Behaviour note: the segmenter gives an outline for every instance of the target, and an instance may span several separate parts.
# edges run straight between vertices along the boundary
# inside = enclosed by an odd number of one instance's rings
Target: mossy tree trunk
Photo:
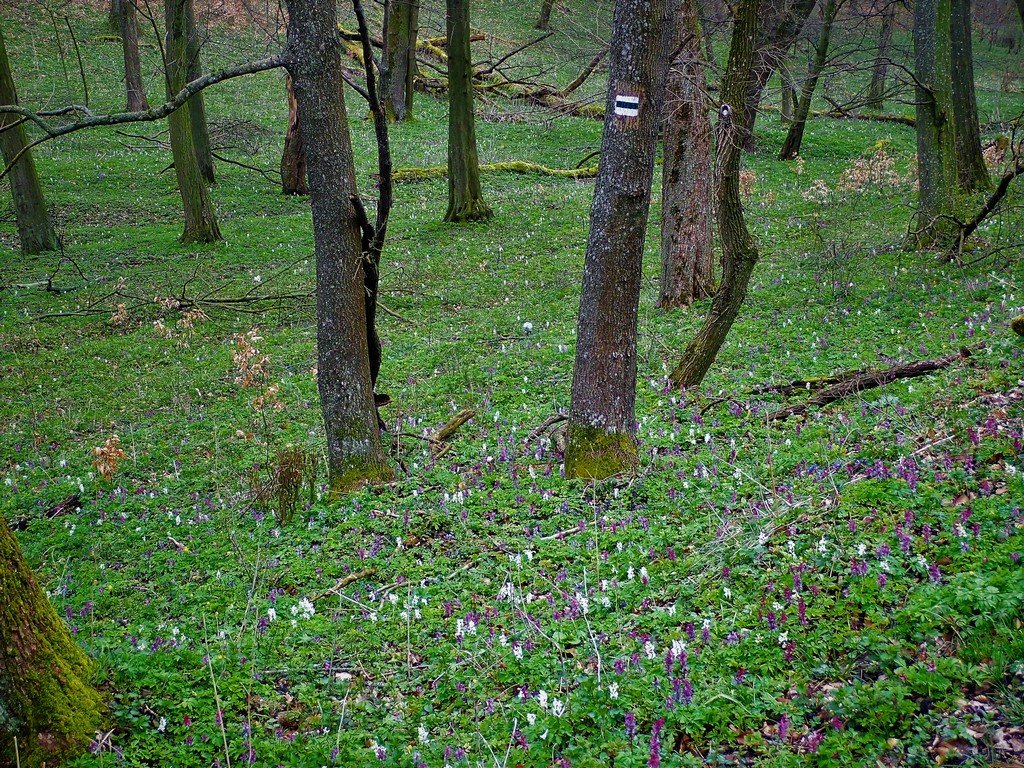
[[[550,20],[554,4],[554,0],[542,0],[540,12],[538,20],[535,26],[536,29],[546,31],[550,29]]]
[[[952,75],[953,111],[955,122],[955,138],[957,174],[961,190],[968,192],[991,188],[991,183],[982,152],[974,78],[971,13],[971,0],[952,0],[951,18]]]
[[[109,29],[112,34],[116,35],[120,35],[120,17],[123,11],[122,6],[132,0],[110,0],[107,12],[107,24]]]
[[[291,76],[286,74],[286,85],[288,105],[288,123],[280,167],[282,179],[282,193],[292,195],[308,195],[306,162],[301,128],[298,120],[294,88]]]
[[[19,760],[22,768],[37,768],[44,765],[55,765],[83,751],[101,724],[102,704],[100,696],[90,685],[92,663],[75,642],[35,579],[4,519],[0,515],[0,766],[13,768]],[[17,741],[17,761],[14,741],[16,737]]]
[[[27,150],[28,138],[20,117],[13,114],[0,113],[0,151],[4,160],[5,168],[13,165],[8,175],[12,194],[22,253],[33,254],[56,249],[58,244],[31,151]],[[0,104],[15,105],[18,101],[2,29],[0,27]]]
[[[414,80],[416,72],[416,49],[419,25],[420,0],[389,0],[382,74],[385,108],[389,119],[400,121],[413,119]]]
[[[476,140],[470,43],[470,0],[447,0],[447,12],[446,16],[449,92],[448,172],[449,203],[445,221],[452,222],[487,220],[494,214],[483,198],[480,180],[479,163]]]
[[[868,92],[867,103],[867,108],[880,111],[883,107],[886,88],[887,74],[890,61],[892,42],[892,36],[895,23],[897,0],[889,0],[883,12],[879,40],[879,45],[874,64]]]
[[[951,55],[951,0],[916,0],[913,33],[915,53],[917,154],[918,160],[918,209],[915,223],[907,244],[911,248],[943,248],[952,243],[955,225],[949,218],[954,212],[957,179]]]
[[[794,80],[790,63],[790,59],[788,55],[781,63],[779,72],[782,86],[780,113],[780,119],[783,124],[791,124],[793,119],[795,103],[798,101],[799,95],[794,85]]]
[[[716,214],[722,250],[723,276],[705,323],[683,353],[681,361],[669,376],[674,385],[687,387],[700,385],[713,363],[742,306],[750,279],[758,259],[757,245],[746,226],[739,184],[742,148],[752,114],[748,113],[747,95],[756,79],[754,39],[758,24],[758,0],[738,0],[729,58],[722,85],[723,104],[720,109],[717,130],[718,157],[715,178]]]
[[[209,184],[215,183],[215,174],[209,129],[205,106],[204,91],[200,91],[189,98],[187,103],[190,114],[190,121],[195,155],[201,176]],[[202,76],[201,51],[203,40],[196,23],[193,0],[168,0],[168,2],[182,2],[184,7],[186,42],[186,81],[192,81]]]
[[[676,22],[676,35],[672,49],[675,53],[666,80],[663,126],[664,161],[662,179],[661,275],[659,305],[664,308],[684,307],[713,293],[712,249],[711,160],[711,130],[698,10],[695,0],[682,0]]]
[[[635,416],[637,333],[637,320],[642,271],[642,258],[649,210],[658,129],[678,2],[674,0],[616,0],[610,51],[609,84],[599,168],[591,214],[577,329],[577,342],[564,466],[569,477],[599,479],[633,468],[638,464]]]
[[[392,477],[380,439],[371,376],[365,305],[364,266],[361,231],[354,203],[356,192],[355,168],[344,100],[335,0],[288,0],[288,45],[292,55],[288,67],[291,74],[307,164],[313,220],[316,267],[318,382],[327,440],[329,480],[332,495],[336,496],[368,483],[385,482]]]
[[[139,31],[136,8],[133,0],[119,0],[119,31],[121,36],[125,71],[126,105],[127,111],[141,111],[149,109],[141,72],[141,65],[139,49]]]
[[[809,64],[808,75],[801,88],[800,95],[795,113],[779,156],[780,160],[795,159],[799,154],[816,87],[827,60],[832,28],[838,8],[837,0],[825,0],[822,9],[822,23],[814,49],[813,56]]]
[[[195,150],[191,108],[187,105],[173,112],[168,118],[170,141],[178,185],[184,208],[185,227],[181,239],[183,243],[211,243],[222,239],[209,193],[198,164]],[[188,81],[188,10],[191,4],[190,0],[165,0],[166,40],[165,44],[167,92],[169,99],[179,92]]]

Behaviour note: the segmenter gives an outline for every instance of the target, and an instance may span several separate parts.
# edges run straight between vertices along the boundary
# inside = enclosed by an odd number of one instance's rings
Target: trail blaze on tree
[[[615,6],[610,58],[609,86],[598,176],[592,207],[579,314],[565,465],[569,477],[598,479],[635,467],[638,462],[635,417],[637,318],[642,270],[642,258],[651,193],[658,126],[676,7],[674,0],[618,0]]]
[[[366,320],[362,237],[353,201],[356,191],[355,168],[343,94],[343,79],[338,47],[337,13],[333,0],[288,0],[288,43],[292,54],[288,66],[294,85],[298,119],[302,129],[312,209],[316,263],[318,382],[327,440],[330,490],[335,496],[365,484],[389,480],[392,475],[381,444],[371,377]]]
[[[28,255],[57,249],[57,240],[50,218],[42,188],[28,144],[27,135],[18,115],[0,112],[0,148],[6,167],[18,160],[9,173],[18,230],[22,252]],[[17,96],[3,34],[0,27],[0,104],[17,105]]]
[[[81,752],[100,725],[102,709],[101,696],[88,684],[93,665],[85,654],[74,642],[68,630],[37,583],[4,519],[0,515],[0,767],[12,768],[19,763],[24,768],[54,765]],[[18,739],[17,758],[14,743]]]
[[[717,130],[718,157],[715,178],[718,228],[722,249],[723,276],[705,323],[683,353],[682,359],[669,377],[674,385],[688,387],[700,384],[714,361],[742,306],[750,279],[759,256],[756,243],[746,226],[739,183],[741,155],[753,117],[745,98],[759,78],[755,68],[755,35],[758,23],[758,0],[740,0],[737,7],[728,63],[722,86],[723,105],[720,109]]]

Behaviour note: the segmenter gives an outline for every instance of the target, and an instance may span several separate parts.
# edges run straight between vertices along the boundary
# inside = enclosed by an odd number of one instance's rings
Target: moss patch
[[[565,459],[566,477],[590,480],[603,479],[625,471],[632,471],[638,467],[639,459],[636,441],[632,435],[619,432],[609,432],[598,428],[571,424],[568,430],[568,442]]]

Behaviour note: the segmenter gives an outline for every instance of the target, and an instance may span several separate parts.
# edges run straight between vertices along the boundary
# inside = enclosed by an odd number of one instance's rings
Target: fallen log
[[[964,347],[957,353],[933,360],[927,360],[897,365],[881,371],[871,370],[851,372],[839,376],[839,381],[820,390],[812,397],[802,403],[780,409],[769,416],[769,422],[780,421],[793,416],[805,416],[812,407],[822,407],[849,396],[868,390],[886,385],[894,381],[919,377],[950,367],[956,363],[970,358],[975,347],[970,348]]]
[[[526,161],[511,161],[479,165],[480,173],[510,173],[528,175],[536,175],[575,179],[588,179],[596,177],[598,169],[596,165],[587,167],[566,169],[552,168]],[[431,166],[418,168],[412,167],[394,169],[392,177],[395,183],[412,183],[435,179],[445,178],[448,173],[447,166]]]
[[[1014,318],[1011,322],[1011,328],[1013,332],[1020,336],[1024,336],[1024,315],[1021,315]]]

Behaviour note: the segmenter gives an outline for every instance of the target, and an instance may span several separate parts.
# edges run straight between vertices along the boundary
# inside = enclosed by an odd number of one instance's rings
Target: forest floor
[[[759,121],[757,152],[747,157],[748,215],[763,252],[745,308],[703,388],[683,394],[666,388],[666,376],[708,309],[657,310],[659,205],[651,213],[640,314],[638,418],[644,465],[635,476],[584,487],[561,477],[558,427],[534,431],[568,406],[580,281],[593,181],[490,174],[483,187],[497,217],[486,225],[443,225],[445,180],[399,185],[383,267],[384,413],[398,481],[330,504],[301,488],[295,512],[260,493],[286,445],[316,458],[324,448],[315,381],[312,234],[307,200],[281,196],[273,180],[287,119],[282,76],[274,72],[221,85],[206,95],[219,154],[267,170],[272,178],[221,161],[213,193],[226,243],[181,247],[179,204],[162,124],[83,133],[39,147],[36,159],[60,224],[62,255],[18,256],[11,207],[0,207],[0,506],[52,600],[98,665],[110,726],[76,766],[340,765],[637,766],[660,765],[849,765],[1018,764],[1024,757],[1024,460],[1024,343],[1008,326],[1024,308],[1020,210],[995,217],[959,266],[901,247],[914,199],[914,133],[906,125],[815,119],[798,163],[775,160],[785,130],[770,110]],[[570,168],[599,147],[601,123],[496,100],[481,105],[478,132],[483,162],[524,159]],[[24,2],[4,22],[23,102],[53,106],[82,100],[73,49],[64,29]],[[974,344],[973,356],[933,375],[887,385],[773,425],[769,414],[810,394],[766,392],[763,387],[853,369],[942,357]],[[610,2],[555,19],[561,33],[526,55],[564,85],[595,52]],[[72,16],[95,111],[121,109],[119,46],[104,36],[103,15],[83,9]],[[1019,62],[979,41],[977,82],[984,124],[1024,109]],[[419,94],[416,121],[391,130],[400,167],[445,164],[445,104]],[[496,36],[477,48],[481,58],[531,38],[530,18],[481,0],[476,25]],[[364,108],[350,92],[348,103],[362,190],[372,193],[374,145]],[[234,32],[214,35],[207,56],[215,65],[243,59],[268,45]],[[419,438],[466,407],[477,412],[438,456]],[[253,388],[236,384],[245,357],[265,360]],[[155,46],[144,48],[151,99],[161,95]]]

